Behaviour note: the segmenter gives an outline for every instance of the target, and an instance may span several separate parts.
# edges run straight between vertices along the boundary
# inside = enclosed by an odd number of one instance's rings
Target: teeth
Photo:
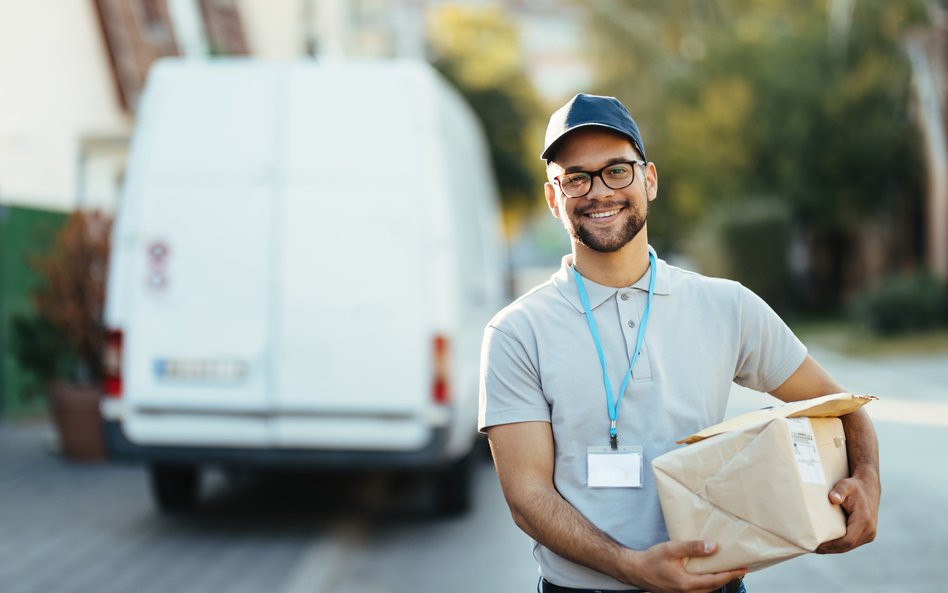
[[[612,211],[595,213],[591,213],[588,215],[592,218],[602,218],[612,216],[618,213],[620,211],[617,209]]]

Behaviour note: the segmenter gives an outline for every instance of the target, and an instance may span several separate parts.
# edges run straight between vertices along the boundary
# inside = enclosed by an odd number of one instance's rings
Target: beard
[[[595,206],[602,207],[603,205],[621,207],[625,208],[630,214],[624,225],[615,230],[608,230],[591,228],[585,225],[585,212],[592,209],[593,205],[581,210],[578,209],[563,219],[564,225],[571,236],[581,244],[594,251],[605,253],[611,253],[619,250],[631,241],[644,227],[647,221],[648,203],[643,210],[636,209],[630,201],[625,200],[620,202],[611,202],[607,204],[596,204]]]

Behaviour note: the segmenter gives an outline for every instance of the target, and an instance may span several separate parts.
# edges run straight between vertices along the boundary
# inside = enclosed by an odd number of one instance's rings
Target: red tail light
[[[448,339],[442,335],[436,335],[433,339],[433,370],[432,397],[434,402],[440,404],[445,404],[450,401],[451,393],[450,394],[449,344]]]
[[[119,398],[122,394],[122,355],[123,333],[121,330],[109,330],[107,333],[105,350],[103,354],[104,372],[104,383],[103,381],[104,395],[107,397]]]

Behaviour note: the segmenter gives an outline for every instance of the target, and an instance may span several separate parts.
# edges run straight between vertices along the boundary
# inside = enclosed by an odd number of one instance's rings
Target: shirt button
[[[629,296],[627,293],[622,293],[620,297],[621,299],[621,300],[625,301],[628,300]]]
[[[636,324],[635,323],[633,320],[629,320],[628,322],[628,326],[631,328],[634,328]]]

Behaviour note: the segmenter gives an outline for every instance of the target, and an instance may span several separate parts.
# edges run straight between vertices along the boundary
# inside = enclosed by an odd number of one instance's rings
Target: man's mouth
[[[621,209],[617,208],[612,210],[600,212],[595,212],[587,213],[586,216],[596,219],[607,218],[615,215],[619,213]]]

